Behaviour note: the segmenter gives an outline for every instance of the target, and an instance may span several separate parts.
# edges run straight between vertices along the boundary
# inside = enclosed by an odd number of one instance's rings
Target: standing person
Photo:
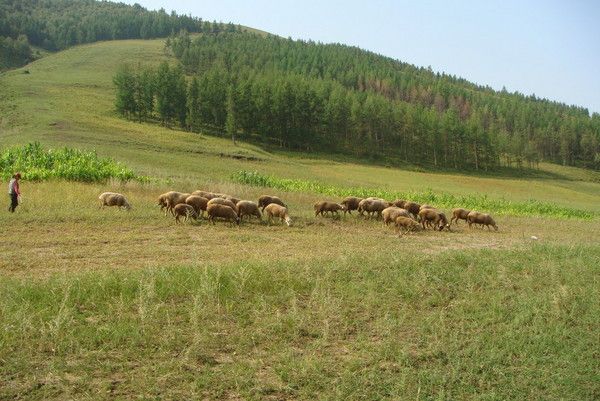
[[[9,183],[8,189],[8,193],[10,198],[11,203],[8,209],[12,214],[15,210],[18,205],[19,198],[21,194],[19,186],[19,181],[21,177],[20,173],[15,173]]]

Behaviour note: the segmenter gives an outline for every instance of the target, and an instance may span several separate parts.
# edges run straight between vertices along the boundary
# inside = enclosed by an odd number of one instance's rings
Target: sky
[[[503,86],[508,90],[585,107],[591,112],[600,112],[600,1],[590,0],[465,1],[389,0],[329,0],[256,0],[252,1],[232,0],[139,0],[123,2],[130,4],[138,3],[149,9],[162,8],[212,21],[231,22],[259,29],[285,37],[330,43],[334,42],[355,46],[419,66],[427,67],[501,90]]]

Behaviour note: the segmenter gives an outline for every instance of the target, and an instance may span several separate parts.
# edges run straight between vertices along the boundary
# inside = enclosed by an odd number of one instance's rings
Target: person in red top
[[[8,210],[12,213],[14,212],[19,202],[19,198],[21,194],[19,186],[19,181],[21,177],[20,173],[15,173],[9,183],[8,189],[8,193],[10,198],[11,203]]]

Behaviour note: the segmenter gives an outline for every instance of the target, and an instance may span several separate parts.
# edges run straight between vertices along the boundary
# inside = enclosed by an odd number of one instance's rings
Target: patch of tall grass
[[[60,149],[45,149],[38,141],[21,146],[17,146],[5,149],[0,154],[0,177],[5,180],[10,178],[13,173],[19,171],[25,180],[40,181],[54,179],[62,179],[85,182],[100,182],[112,179],[123,181],[137,180],[146,181],[146,177],[138,176],[132,170],[110,158],[100,158],[95,151],[84,151],[67,147]]]
[[[400,192],[374,188],[356,187],[341,187],[308,180],[279,178],[271,175],[265,175],[255,171],[240,170],[232,174],[231,178],[234,182],[248,185],[266,187],[293,192],[310,192],[339,197],[353,196],[362,197],[377,197],[390,200],[401,199],[412,200],[421,203],[431,204],[437,207],[448,208],[461,207],[502,214],[520,216],[546,216],[564,218],[590,219],[598,217],[597,213],[561,206],[551,203],[531,199],[526,201],[517,202],[508,200],[504,198],[490,198],[486,195],[455,195],[428,189],[422,192],[414,191]]]

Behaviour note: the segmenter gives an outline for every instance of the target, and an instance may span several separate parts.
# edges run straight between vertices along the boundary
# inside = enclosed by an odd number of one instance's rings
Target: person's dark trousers
[[[9,195],[11,202],[9,209],[10,212],[14,212],[16,208],[18,205],[18,195],[15,193],[11,194],[9,194]]]

